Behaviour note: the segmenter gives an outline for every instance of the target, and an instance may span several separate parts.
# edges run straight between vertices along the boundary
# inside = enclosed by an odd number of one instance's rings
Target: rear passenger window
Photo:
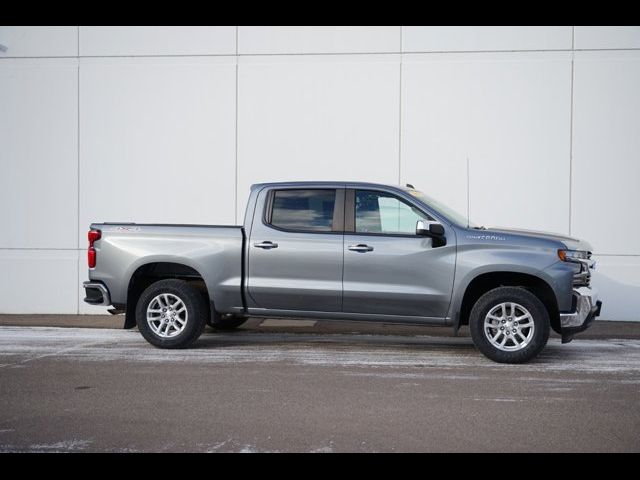
[[[278,190],[274,192],[270,222],[272,226],[288,230],[328,232],[332,231],[336,192],[335,190],[317,189],[319,190]]]

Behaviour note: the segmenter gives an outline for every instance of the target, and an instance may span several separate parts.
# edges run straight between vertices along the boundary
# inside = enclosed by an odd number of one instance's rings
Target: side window
[[[431,218],[414,207],[394,196],[383,192],[356,190],[355,195],[355,233],[406,234],[415,234],[417,221]]]
[[[270,224],[276,227],[288,230],[309,231],[328,232],[332,231],[336,194],[336,190],[318,189],[316,190],[276,190],[273,194]]]

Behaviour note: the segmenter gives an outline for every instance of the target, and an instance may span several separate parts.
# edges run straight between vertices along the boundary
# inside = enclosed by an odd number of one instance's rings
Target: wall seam
[[[81,248],[55,247],[0,247],[0,251],[81,251]]]
[[[238,40],[239,30],[239,26],[236,26],[236,45],[235,68],[235,125],[234,130],[235,134],[234,157],[234,214],[235,224],[238,224],[238,150],[238,98],[239,76]]]
[[[574,96],[574,59],[575,55],[573,50],[575,43],[575,26],[572,26],[572,43],[571,62],[570,95],[570,133],[569,156],[569,217],[568,232],[570,236],[572,232],[572,213],[573,203],[572,199],[573,193],[572,189],[573,181],[572,174],[573,176],[573,142],[574,128],[573,124]]]
[[[448,51],[444,50],[440,51],[418,51],[398,52],[394,51],[380,52],[317,52],[295,53],[251,53],[207,54],[151,54],[129,55],[69,55],[35,56],[4,56],[0,57],[0,61],[7,59],[36,59],[93,58],[158,58],[229,57],[234,57],[251,56],[258,57],[281,56],[296,56],[300,57],[309,56],[328,56],[397,55],[401,54],[418,55],[474,54],[501,53],[531,53],[578,52],[612,52],[621,51],[640,52],[640,48],[571,48],[567,49],[536,49],[514,50],[468,50]]]
[[[0,247],[0,252],[7,251],[42,251],[81,252],[85,252],[84,248],[68,248],[46,247]],[[594,253],[594,256],[599,257],[623,257],[640,258],[640,254],[633,254],[611,253]]]
[[[468,154],[467,153],[466,160],[466,186],[467,208],[467,228],[469,228],[470,224],[470,163]]]
[[[79,31],[80,26],[77,26],[77,179],[77,208],[76,235],[77,251],[80,252],[79,230],[80,232],[80,29]],[[78,258],[76,262],[76,266],[77,272],[76,281],[80,281],[80,255],[78,252]],[[76,297],[76,314],[79,314],[80,299],[78,294]]]
[[[403,84],[402,86],[403,78],[403,56],[400,52],[399,77],[399,112],[398,149],[398,184],[402,186],[402,117],[402,94]],[[400,26],[400,50],[402,53],[403,47],[403,28],[404,27]]]

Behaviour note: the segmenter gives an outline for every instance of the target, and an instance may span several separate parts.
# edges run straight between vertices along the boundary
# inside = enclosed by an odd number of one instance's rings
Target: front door
[[[417,220],[434,220],[430,216],[406,200],[386,192],[373,190],[348,190],[345,213],[343,301],[343,312],[445,318],[452,293],[455,263],[455,239],[449,226],[445,225],[445,230],[449,235],[445,246],[434,246],[432,238],[415,235]]]
[[[265,197],[258,202],[258,206],[263,211],[256,211],[249,240],[248,279],[248,292],[258,308],[274,310],[295,310],[340,312],[342,304],[342,257],[343,237],[344,189],[328,188],[307,189],[293,188],[288,189],[282,188],[262,193]]]

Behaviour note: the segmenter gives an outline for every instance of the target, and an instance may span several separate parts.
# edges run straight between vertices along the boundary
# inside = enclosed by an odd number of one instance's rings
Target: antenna
[[[5,45],[1,44],[0,45],[0,52],[6,52],[8,49]]]
[[[407,187],[413,189],[415,189],[415,187],[411,184],[407,183],[406,186]]]

